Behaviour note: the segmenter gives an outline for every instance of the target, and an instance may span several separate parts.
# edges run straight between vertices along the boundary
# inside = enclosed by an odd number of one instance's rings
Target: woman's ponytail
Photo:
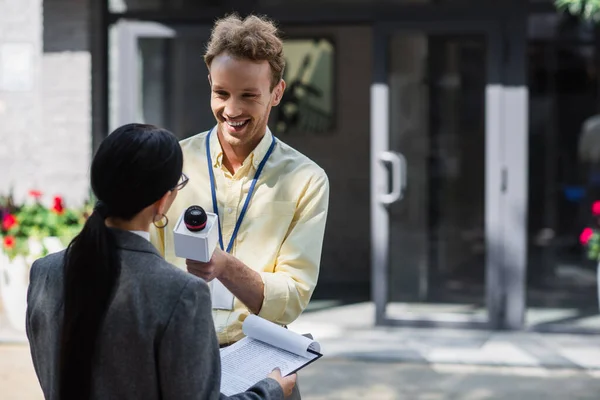
[[[98,337],[120,270],[120,261],[113,232],[105,224],[106,211],[100,203],[88,219],[79,235],[71,243],[66,251],[64,267],[64,321],[61,336],[59,374],[59,380],[60,400],[84,400],[90,398],[91,390],[92,365]]]

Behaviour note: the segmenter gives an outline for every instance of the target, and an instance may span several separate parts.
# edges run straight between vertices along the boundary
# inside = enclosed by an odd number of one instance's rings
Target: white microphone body
[[[202,230],[194,232],[189,230],[184,223],[184,217],[186,209],[181,214],[174,228],[174,248],[176,256],[182,258],[189,259],[201,262],[209,262],[219,241],[218,232],[218,217],[215,213],[206,212],[207,218],[206,225]]]

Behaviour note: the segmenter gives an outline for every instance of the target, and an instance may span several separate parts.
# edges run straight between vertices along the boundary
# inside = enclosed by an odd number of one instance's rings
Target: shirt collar
[[[270,146],[273,136],[269,128],[267,126],[265,134],[259,143],[242,164],[245,165],[249,162],[252,162],[253,167],[256,169],[266,154]],[[218,125],[213,128],[213,131],[210,138],[210,146],[211,156],[213,160],[213,166],[220,169],[222,165],[223,151],[218,139],[217,130]]]
[[[149,241],[150,241],[150,233],[145,231],[131,230],[130,232],[135,234]]]

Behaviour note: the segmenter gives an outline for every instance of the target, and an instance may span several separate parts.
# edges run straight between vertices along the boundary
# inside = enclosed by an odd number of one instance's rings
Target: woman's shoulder
[[[34,280],[43,273],[56,274],[62,274],[65,254],[65,250],[58,252],[49,254],[34,261],[31,266],[30,273],[30,280]]]
[[[36,259],[32,265],[32,269],[34,266],[43,267],[49,267],[62,266],[66,249],[58,252],[52,253],[40,258]]]
[[[29,273],[29,282],[27,294],[28,307],[35,305],[44,303],[49,306],[62,297],[63,289],[63,269],[65,250],[57,253],[53,253],[38,259],[32,263]]]
[[[206,281],[187,272],[182,270],[171,264],[165,261],[169,267],[168,269],[172,279],[177,280],[181,285],[180,299],[186,299],[191,301],[208,302],[210,303],[210,290]]]
[[[130,278],[151,288],[158,293],[170,293],[169,297],[174,296],[179,297],[183,292],[187,288],[193,287],[195,291],[209,293],[209,289],[207,283],[203,280],[171,264],[157,254],[145,254],[146,260],[139,259],[139,252],[135,259],[135,265],[129,265],[131,274]],[[123,258],[124,263],[129,264],[128,259],[128,257]],[[124,275],[123,278],[127,279]]]
[[[165,279],[167,279],[172,282],[178,282],[182,288],[193,288],[197,290],[209,292],[208,284],[202,279],[183,270],[168,262],[161,257],[162,264],[163,264],[161,269],[165,275]]]

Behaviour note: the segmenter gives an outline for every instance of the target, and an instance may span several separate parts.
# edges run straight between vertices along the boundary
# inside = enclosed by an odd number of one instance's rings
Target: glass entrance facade
[[[599,329],[597,262],[588,259],[581,234],[598,222],[600,196],[595,134],[591,133],[599,109],[599,54],[595,29],[554,11],[551,2],[387,1],[375,2],[380,14],[369,9],[373,2],[341,1],[308,2],[300,13],[289,13],[278,1],[226,2],[201,1],[111,0],[103,30],[107,32],[129,22],[157,24],[173,34],[135,37],[133,52],[119,52],[119,34],[112,35],[107,51],[94,54],[95,66],[112,59],[110,96],[97,79],[94,88],[117,115],[120,110],[128,110],[128,118],[167,126],[182,138],[206,129],[212,124],[206,70],[202,60],[207,27],[217,17],[234,10],[272,15],[280,24],[290,56],[286,78],[290,91],[284,105],[273,113],[271,126],[282,139],[317,161],[329,174],[332,186],[331,207],[322,262],[322,271],[315,298],[342,302],[367,301],[378,296],[378,287],[385,292],[387,312],[400,318],[447,313],[476,319],[494,312],[501,327],[563,331]],[[404,157],[406,186],[401,200],[384,208],[389,224],[385,239],[385,258],[372,257],[380,244],[372,215],[370,137],[380,134],[373,129],[374,86],[380,64],[377,38],[379,26],[399,24],[410,28],[393,32],[385,51],[388,56],[387,69],[389,150]],[[501,26],[502,44],[491,46],[486,36],[476,32],[457,34],[435,26],[460,26],[466,19]],[[119,96],[119,69],[125,68],[134,83],[136,96]],[[382,171],[389,180],[380,191],[389,191],[394,184],[388,163]],[[326,11],[339,4],[352,6],[339,14]],[[501,140],[489,142],[488,131],[497,131]],[[346,226],[350,214],[355,215],[353,230]],[[390,267],[374,274],[380,261]],[[490,68],[498,70],[498,79],[489,77]],[[490,98],[499,103],[490,108]]]

